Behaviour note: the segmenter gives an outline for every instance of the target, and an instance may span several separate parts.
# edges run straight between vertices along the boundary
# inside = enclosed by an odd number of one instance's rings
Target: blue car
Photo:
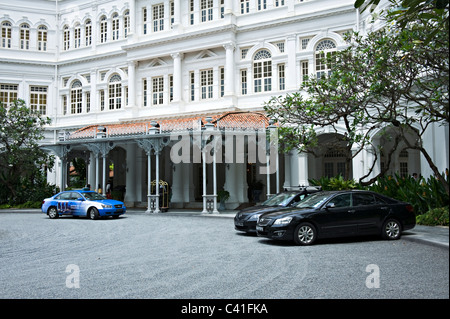
[[[111,199],[107,199],[103,196],[93,191],[73,190],[71,191],[64,191],[43,200],[41,210],[49,216],[49,218],[54,219],[62,215],[83,216],[93,219],[97,219],[100,217],[110,217],[117,218],[126,212],[126,208],[123,202]]]

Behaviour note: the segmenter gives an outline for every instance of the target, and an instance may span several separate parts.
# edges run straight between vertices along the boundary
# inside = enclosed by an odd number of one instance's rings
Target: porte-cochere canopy
[[[190,194],[180,201],[187,202],[192,200],[192,190],[182,189],[181,184],[186,185],[190,183],[190,187],[202,192],[203,212],[210,210],[217,212],[217,197],[218,187],[227,183],[237,183],[237,177],[245,175],[246,168],[245,164],[237,164],[239,168],[219,162],[214,155],[214,163],[206,161],[202,156],[200,161],[195,162],[193,153],[191,164],[186,167],[171,161],[166,148],[171,142],[169,135],[173,133],[187,133],[208,131],[222,132],[235,131],[250,134],[265,131],[276,126],[262,112],[248,112],[236,111],[210,115],[178,117],[129,121],[118,123],[91,125],[72,132],[60,132],[58,141],[51,145],[42,146],[55,153],[62,162],[60,175],[61,185],[65,185],[67,178],[66,168],[71,158],[83,156],[93,172],[91,179],[87,178],[88,183],[99,186],[104,192],[108,173],[107,162],[117,160],[115,167],[120,170],[115,177],[121,179],[121,185],[126,185],[126,193],[130,202],[137,201],[131,194],[139,194],[144,185],[148,186],[147,195],[148,211],[159,211],[158,203],[159,189],[156,187],[156,194],[151,194],[150,185],[153,181],[168,178],[172,181],[173,199],[183,197],[185,192]],[[147,155],[147,164],[142,156],[135,155],[140,147]],[[191,170],[196,172],[195,176],[185,177],[181,171]],[[144,175],[147,170],[146,181],[137,181]],[[123,150],[120,156],[116,155],[118,148]],[[239,192],[245,197],[246,189]],[[143,173],[135,173],[138,169]],[[237,187],[229,186],[231,190]],[[239,202],[246,201],[241,198]]]
[[[152,127],[157,127],[160,133],[167,133],[181,131],[191,131],[203,129],[206,123],[212,123],[217,129],[226,130],[233,130],[266,129],[269,125],[269,119],[263,113],[257,112],[227,112],[222,114],[206,116],[181,117],[157,119],[152,119],[141,121],[131,121],[119,123],[101,125],[101,124],[88,126],[69,134],[64,134],[60,140],[73,141],[83,139],[90,139],[98,137],[98,134],[103,134],[103,137],[114,137],[138,135],[146,135]]]

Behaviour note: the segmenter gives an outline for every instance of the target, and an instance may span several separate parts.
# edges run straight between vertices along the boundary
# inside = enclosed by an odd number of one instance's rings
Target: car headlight
[[[249,219],[249,221],[254,220],[258,220],[261,214],[256,214],[252,215]]]
[[[108,205],[102,204],[101,206],[104,208],[112,208],[112,205]]]
[[[276,219],[273,225],[285,225],[289,224],[292,220],[292,217],[286,217],[282,218]]]

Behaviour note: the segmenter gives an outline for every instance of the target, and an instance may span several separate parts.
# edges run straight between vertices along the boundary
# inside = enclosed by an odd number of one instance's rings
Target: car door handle
[[[355,213],[357,211],[355,210],[350,210],[347,212],[351,213]]]
[[[383,210],[387,210],[390,208],[388,207],[382,207],[379,209]]]

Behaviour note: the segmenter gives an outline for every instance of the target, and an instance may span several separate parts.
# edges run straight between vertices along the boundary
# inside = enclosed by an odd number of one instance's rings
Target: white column
[[[292,35],[287,37],[287,44],[288,62],[285,70],[286,78],[286,89],[288,90],[297,89],[297,83],[296,85],[297,79],[296,56],[296,35]],[[312,65],[309,66],[312,67]]]
[[[131,107],[135,107],[136,105],[136,83],[135,79],[136,73],[136,62],[134,61],[128,61],[128,106]]]
[[[108,168],[106,164],[106,156],[108,155],[102,155],[103,159],[103,172],[102,185],[102,189],[103,195],[106,195],[106,189],[105,191],[106,185],[106,177],[108,170]]]
[[[179,0],[174,0],[174,19],[173,26],[172,24],[173,29],[177,29],[181,28],[181,1]]]
[[[298,156],[298,177],[299,185],[301,186],[305,186],[309,185],[308,176],[308,154],[306,153],[300,153]]]
[[[202,163],[203,175],[203,179],[202,184],[203,182],[203,209],[202,213],[208,213],[207,208],[207,194],[206,175],[206,155],[204,151],[202,151]]]
[[[135,172],[136,150],[136,145],[130,144],[126,146],[127,155],[126,156],[126,192],[124,201],[127,203],[125,204],[134,207],[136,189],[135,182]]]
[[[216,155],[217,153],[215,149],[214,148],[213,163],[213,190],[214,202],[213,213],[219,213],[217,207],[217,180]]]
[[[151,150],[147,151],[147,167],[148,171],[147,178],[147,209],[146,213],[151,213],[151,190]]]
[[[173,53],[175,54],[171,54],[171,55],[173,59],[173,66],[174,64],[173,71],[173,102],[179,102],[182,100],[182,96],[181,92],[182,88],[181,64],[181,60],[184,54],[180,53]]]
[[[234,65],[235,67],[234,58],[234,54],[235,46],[233,43],[229,43],[224,45],[226,52],[225,76],[225,90],[224,95],[226,96],[235,95],[234,88],[235,81],[234,76]]]
[[[156,167],[155,169],[156,173],[156,178],[155,176],[156,182],[155,188],[156,194],[155,209],[154,213],[160,213],[159,202],[159,179],[160,181],[159,172],[159,162],[160,152],[158,149],[156,152],[155,150],[156,158],[156,163],[155,161]]]

